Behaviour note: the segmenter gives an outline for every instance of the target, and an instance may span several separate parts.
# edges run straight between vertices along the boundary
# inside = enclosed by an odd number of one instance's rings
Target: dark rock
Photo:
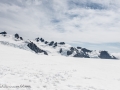
[[[36,53],[42,53],[42,52],[46,55],[48,55],[46,51],[43,50],[38,47],[37,46],[37,45],[32,42],[30,42],[30,44],[29,42],[27,46]]]
[[[57,42],[53,45],[57,46]]]
[[[75,48],[74,47],[74,51],[76,51],[76,53],[79,53],[79,50]]]
[[[59,52],[62,53],[62,47]]]
[[[75,52],[77,53],[73,56],[75,57],[79,57],[90,58],[88,54],[86,54],[86,50],[88,52],[90,50],[84,49],[82,50],[85,52],[79,52],[76,48],[72,47],[71,46],[70,51],[67,51],[67,55],[71,55],[74,51]]]
[[[43,40],[40,42],[44,42],[44,38]]]
[[[37,47],[36,44],[35,44],[32,42],[27,45],[29,48],[37,53],[41,53],[43,51]]]
[[[90,58],[88,54],[82,53],[77,53],[77,54],[73,56],[75,57],[79,57],[86,58]]]
[[[35,39],[38,43],[39,41],[39,37]]]
[[[41,40],[39,41],[44,42],[44,39],[42,38],[39,39]]]
[[[68,52],[67,50],[67,55],[71,55],[75,50],[74,46],[73,48],[72,46]]]
[[[45,51],[43,51],[45,55],[47,55],[49,54]]]
[[[82,47],[77,47],[77,49],[82,49]]]
[[[22,36],[21,38],[20,36],[20,40],[23,40]]]
[[[74,51],[67,51],[67,55],[71,55],[73,52]]]
[[[48,41],[45,41],[45,44],[48,44]]]
[[[40,41],[42,41],[42,38],[40,38]]]
[[[57,41],[55,44],[54,42],[54,47],[58,46],[57,45]]]
[[[16,33],[15,36],[15,38],[19,39],[19,34]]]
[[[0,34],[7,34],[5,31],[4,32],[0,32]]]
[[[101,51],[100,54],[99,58],[100,57],[102,59],[117,59],[117,58],[113,56],[114,57],[110,56],[110,54],[106,51]]]
[[[3,34],[1,35],[6,36],[7,33],[4,31],[5,32],[1,32],[0,34]]]
[[[59,44],[61,45],[65,45],[65,42],[60,42]]]
[[[52,46],[54,43],[54,41],[51,41],[49,44],[49,46]]]
[[[84,53],[88,52],[92,52],[92,51],[85,48],[82,48],[82,50]]]
[[[71,47],[70,50],[73,51],[75,50],[74,47]]]

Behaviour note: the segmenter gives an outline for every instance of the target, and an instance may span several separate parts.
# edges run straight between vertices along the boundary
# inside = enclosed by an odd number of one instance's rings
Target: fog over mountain
[[[9,33],[14,34],[15,32],[18,33],[26,39],[30,38],[32,39],[38,37],[42,37],[49,41],[51,40],[60,41],[64,41],[71,44],[71,45],[84,47],[97,50],[107,50],[111,52],[120,52],[120,47],[119,49],[120,43],[120,29],[119,31],[120,25],[120,16],[119,18],[120,12],[120,1],[118,0],[67,0],[0,0],[0,31],[6,31]]]

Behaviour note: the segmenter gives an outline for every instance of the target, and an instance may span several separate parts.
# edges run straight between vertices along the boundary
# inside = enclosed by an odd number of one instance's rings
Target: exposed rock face
[[[59,52],[62,53],[62,47]]]
[[[85,53],[88,52],[92,52],[92,50],[89,50],[85,48],[80,49]]]
[[[35,39],[38,43],[39,41],[39,37]]]
[[[101,51],[100,54],[99,58],[100,57],[102,59],[115,59],[117,58],[113,56],[109,56],[111,55],[106,51]]]
[[[79,50],[73,47],[70,48],[70,49],[73,53],[75,50],[76,54],[75,53],[74,57],[80,57],[84,58],[82,57],[86,58],[90,58],[88,54],[86,53],[91,51],[84,48],[81,48],[81,52],[79,52]]]
[[[20,36],[20,40],[23,40],[22,36],[21,38]]]
[[[82,47],[77,47],[77,49],[82,49]]]
[[[16,33],[15,36],[16,39],[19,39],[19,34]]]
[[[6,36],[7,33],[4,31],[5,32],[0,32],[0,34],[3,34],[1,35]]]
[[[70,50],[73,51],[75,50],[74,47],[71,47]]]
[[[49,54],[45,51],[37,47],[37,45],[32,42],[30,42],[30,44],[29,42],[27,46],[36,53],[42,53],[42,52],[46,55],[47,55]]]
[[[73,47],[71,47],[70,50],[67,51],[67,54],[68,56],[73,54],[73,51],[75,55],[73,57],[90,58],[89,54],[92,53],[92,50],[89,50],[85,48],[82,48],[80,47],[80,48],[77,48],[77,49]],[[117,59],[116,57],[112,56],[107,51],[102,51],[100,52],[100,56],[97,56],[102,59]],[[79,51],[79,50],[81,50]],[[81,48],[81,49],[80,49]]]
[[[54,41],[51,41],[49,44],[49,46],[52,46],[54,43]]]
[[[20,35],[16,33],[14,36],[18,41],[21,40],[23,40],[23,38],[19,36]]]
[[[77,53],[77,54],[73,56],[75,57],[79,57],[86,58],[90,58],[88,54],[82,53]]]
[[[72,54],[74,52],[72,51],[67,51],[67,54],[68,56]]]
[[[44,42],[44,39],[42,38],[39,39],[41,40],[39,41]]]
[[[44,54],[47,55],[49,54],[47,52],[43,50]]]
[[[71,55],[74,51],[75,50],[72,46],[68,52],[67,50],[67,55]]]
[[[48,41],[45,41],[45,44],[48,44]]]
[[[52,47],[56,47],[57,46],[57,42],[53,44],[55,45]]]
[[[65,45],[65,42],[60,42],[59,44],[61,45]]]
[[[7,34],[5,31],[4,32],[0,32],[0,34]]]

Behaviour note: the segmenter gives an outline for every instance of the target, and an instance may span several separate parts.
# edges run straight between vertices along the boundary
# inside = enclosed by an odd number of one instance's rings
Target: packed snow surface
[[[98,59],[74,58],[72,57],[58,56],[52,56],[40,55],[21,49],[11,47],[0,44],[0,90],[120,90],[120,60]]]

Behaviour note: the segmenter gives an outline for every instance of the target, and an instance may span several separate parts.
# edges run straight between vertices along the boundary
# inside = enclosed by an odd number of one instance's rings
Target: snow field
[[[120,60],[115,60],[97,59],[92,59],[78,58],[59,56],[54,56],[38,55],[28,51],[16,48],[5,46],[0,44],[0,85],[14,86],[27,85],[31,87],[29,88],[0,88],[0,90],[120,90]]]

